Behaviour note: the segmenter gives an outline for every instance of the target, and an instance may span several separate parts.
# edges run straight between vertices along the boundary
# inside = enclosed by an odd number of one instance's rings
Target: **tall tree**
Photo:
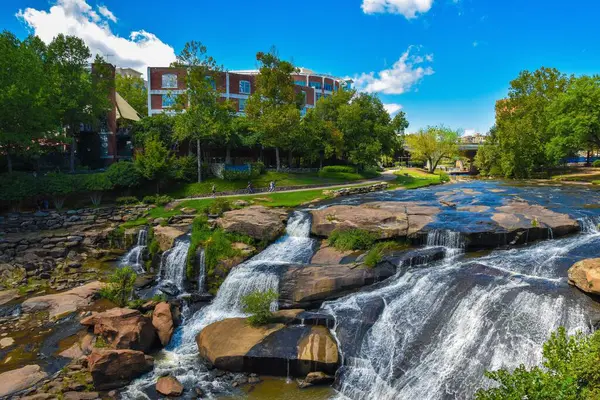
[[[145,116],[148,114],[148,109],[147,104],[148,99],[147,94],[147,89],[142,78],[134,76],[127,76],[117,75],[115,80],[116,90],[140,115]]]
[[[12,173],[13,167],[13,156],[30,152],[39,145],[38,141],[53,127],[48,106],[48,82],[45,71],[45,45],[36,37],[30,37],[23,41],[19,41],[13,34],[6,31],[0,34],[0,92],[0,144],[7,160],[8,173]]]
[[[546,155],[555,162],[575,153],[580,150],[589,150],[595,148],[600,148],[600,76],[594,76],[583,76],[572,80],[564,93],[558,95],[548,109],[550,128],[556,135],[550,141],[546,147]]]
[[[155,181],[157,193],[159,193],[161,185],[170,177],[174,159],[174,155],[159,140],[152,138],[146,142],[143,152],[137,153],[135,159],[135,166],[141,176],[151,181]]]
[[[406,136],[406,143],[413,158],[427,162],[429,172],[433,173],[441,160],[450,158],[458,154],[458,142],[459,136],[458,132],[442,126],[431,126],[420,130],[417,133]]]
[[[48,46],[48,61],[50,65],[50,74],[49,78],[53,84],[53,94],[52,99],[57,118],[71,140],[70,153],[70,169],[73,173],[75,169],[75,156],[77,140],[81,122],[100,126],[100,119],[104,118],[111,106],[109,95],[111,76],[103,76],[94,82],[89,67],[91,55],[90,51],[81,38],[59,34]],[[101,62],[97,59],[100,75],[106,75]]]
[[[275,147],[276,157],[276,166],[278,172],[281,168],[280,148],[289,149],[297,138],[295,134],[299,131],[300,110],[304,102],[303,94],[296,90],[292,75],[297,70],[291,62],[280,60],[273,49],[270,53],[258,52],[256,58],[260,65],[259,73],[256,79],[256,90],[250,97],[246,106],[246,112],[255,129],[262,134],[262,142],[266,147]]]
[[[186,91],[176,97],[177,110],[180,111],[175,120],[174,129],[177,138],[181,140],[191,140],[196,142],[198,182],[202,182],[202,142],[214,140],[218,133],[228,125],[232,116],[232,110],[230,104],[224,104],[219,101],[220,95],[217,88],[218,82],[222,68],[218,66],[215,60],[207,54],[206,48],[198,41],[187,42],[173,66],[185,69],[187,74],[184,78]]]

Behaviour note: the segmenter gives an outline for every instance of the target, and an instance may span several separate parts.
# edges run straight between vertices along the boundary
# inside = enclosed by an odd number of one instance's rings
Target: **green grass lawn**
[[[551,176],[551,179],[559,181],[586,182],[590,182],[595,183],[600,181],[600,169],[596,168],[577,168],[563,171],[559,174],[555,174]]]
[[[320,177],[318,173],[295,173],[273,172],[267,172],[252,180],[253,188],[267,188],[271,181],[275,181],[278,187],[291,187],[296,186],[319,185],[341,184],[366,179],[373,177],[372,175],[355,173],[338,174],[331,177]],[[181,185],[173,190],[166,193],[174,198],[181,198],[207,195],[211,193],[212,186],[214,183],[217,192],[227,192],[246,189],[248,181],[230,181],[214,178],[210,178],[201,183],[192,183]]]
[[[396,178],[395,183],[406,189],[413,189],[444,183],[445,181],[444,174],[438,172],[431,174],[424,171],[412,168],[405,168],[395,172]]]

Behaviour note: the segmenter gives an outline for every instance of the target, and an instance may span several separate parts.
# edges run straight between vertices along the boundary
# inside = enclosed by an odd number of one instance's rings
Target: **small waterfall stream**
[[[147,247],[147,235],[148,231],[145,227],[138,232],[137,244],[128,252],[122,257],[119,263],[119,267],[131,267],[136,273],[141,274],[145,273],[144,262],[143,258]]]
[[[176,239],[173,247],[165,252],[162,257],[158,275],[159,279],[158,287],[163,291],[171,295],[180,294],[185,292],[185,288],[184,284],[186,275],[186,271],[187,257],[190,245],[190,239],[189,234]]]
[[[198,264],[199,268],[198,275],[198,292],[200,293],[204,293],[205,289],[204,287],[205,283],[206,268],[205,255],[205,250],[201,248],[198,258]]]

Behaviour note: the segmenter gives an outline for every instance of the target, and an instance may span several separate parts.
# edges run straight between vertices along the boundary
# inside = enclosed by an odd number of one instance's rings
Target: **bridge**
[[[461,156],[468,158],[469,162],[469,169],[472,173],[474,170],[473,162],[478,150],[483,144],[477,143],[459,143],[459,152]],[[404,150],[410,154],[410,148],[405,145]]]

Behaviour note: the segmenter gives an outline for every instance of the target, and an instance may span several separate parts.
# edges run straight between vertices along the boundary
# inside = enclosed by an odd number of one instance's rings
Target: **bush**
[[[357,171],[355,167],[353,166],[337,166],[333,165],[335,166],[326,166],[321,169],[321,172],[330,173],[356,173]]]
[[[262,174],[266,173],[266,168],[263,162],[257,161],[259,162],[254,162],[250,164],[251,166],[252,175],[253,177],[257,177],[261,175]]]
[[[43,193],[51,196],[53,200],[54,205],[57,210],[61,210],[64,204],[64,202],[67,196],[77,191],[76,179],[74,175],[59,173],[49,173],[42,178],[41,190]]]
[[[372,268],[376,267],[378,263],[382,260],[384,255],[387,251],[396,250],[405,246],[403,244],[392,241],[387,241],[375,244],[369,251],[364,258],[364,262],[368,267]]]
[[[258,326],[270,323],[273,319],[273,314],[271,310],[271,304],[279,298],[278,294],[272,289],[266,292],[253,292],[247,295],[242,298],[243,311],[246,313],[251,314],[247,320],[252,326]]]
[[[145,196],[142,201],[146,204],[152,204],[160,206],[163,206],[169,203],[173,200],[170,196],[166,195],[151,195],[149,196]]]
[[[221,215],[225,212],[231,210],[231,205],[230,201],[225,198],[216,198],[208,208],[208,213],[211,215]]]
[[[128,305],[132,297],[134,286],[137,276],[131,267],[125,267],[116,270],[109,279],[109,282],[100,292],[101,297],[108,299],[120,307],[124,307]]]
[[[191,156],[183,156],[175,159],[173,165],[172,174],[173,178],[179,181],[188,182],[193,182],[197,181],[197,161],[195,157]],[[203,167],[203,174],[205,172]]]
[[[366,250],[370,249],[378,238],[376,234],[360,229],[340,230],[336,229],[331,234],[328,240],[329,244],[339,250],[345,251],[354,250]]]
[[[94,206],[100,205],[102,197],[102,192],[112,189],[113,185],[106,173],[95,173],[93,174],[77,175],[76,178],[77,183],[77,187],[82,191],[88,192],[91,200]]]
[[[140,203],[136,196],[121,196],[123,197],[119,197],[116,199],[116,203],[119,205],[132,205]]]
[[[250,180],[252,177],[252,172],[248,170],[224,170],[223,173],[223,179],[230,181],[243,180]]]
[[[0,175],[0,200],[8,202],[18,208],[21,201],[32,198],[39,194],[41,185],[41,178],[35,178],[32,174],[19,172],[14,172],[11,174],[4,174]]]
[[[527,369],[523,364],[511,372],[505,369],[485,373],[486,377],[497,382],[493,387],[476,391],[475,400],[526,399],[538,400],[555,399],[597,399],[600,395],[600,376],[598,372],[597,361],[600,357],[600,331],[596,331],[590,335],[585,335],[578,333],[572,336],[568,336],[564,327],[560,327],[557,332],[553,332],[543,347],[543,360],[542,367],[534,367]]]
[[[600,160],[595,160],[592,164],[592,166],[597,168],[600,167]]]
[[[121,161],[110,165],[106,172],[109,179],[113,186],[121,188],[130,188],[135,187],[139,185],[141,181],[141,176],[136,168],[134,163],[125,161]]]
[[[445,183],[450,181],[450,176],[445,172],[441,172],[439,173],[440,181],[441,183]]]

